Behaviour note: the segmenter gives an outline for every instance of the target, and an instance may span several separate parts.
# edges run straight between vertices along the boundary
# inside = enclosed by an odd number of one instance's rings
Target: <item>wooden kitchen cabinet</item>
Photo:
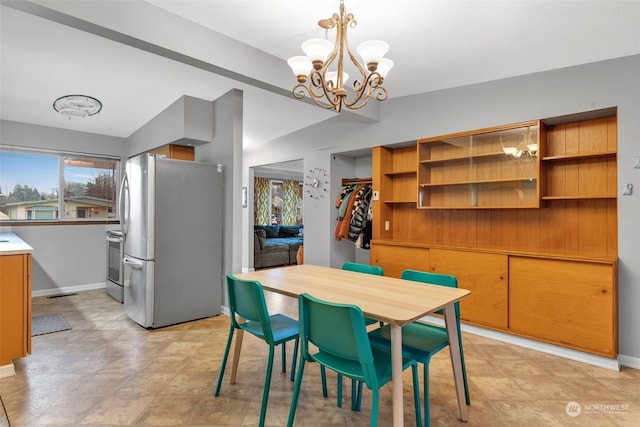
[[[515,333],[526,336],[608,357],[615,357],[617,353],[616,262],[590,262],[584,261],[543,259],[512,256],[509,261],[509,329]]]
[[[456,275],[460,287],[471,291],[471,295],[460,302],[462,321],[509,333],[612,358],[617,357],[617,315],[616,266],[618,254],[617,173],[617,115],[609,109],[544,120],[537,120],[416,140],[411,146],[376,147],[372,150],[373,228],[370,263],[384,267],[385,275],[397,277],[407,268]],[[516,155],[508,154],[515,145]]]
[[[418,160],[418,208],[440,209],[517,208],[537,208],[540,204],[540,189],[545,185],[540,179],[540,154],[544,147],[539,141],[545,137],[545,126],[539,120],[512,125],[417,140]]]
[[[508,326],[508,255],[438,249],[430,249],[430,272],[453,275],[458,279],[458,287],[472,291],[469,296],[460,301],[461,319],[468,322],[497,329],[506,330]]]
[[[425,248],[407,246],[381,243],[376,243],[371,245],[370,252],[370,264],[382,267],[385,276],[400,278],[402,272],[406,269],[411,269],[423,271],[427,271],[429,264],[429,249]]]
[[[31,353],[31,254],[0,255],[0,366],[9,365],[13,359],[26,356]]]
[[[194,147],[190,146],[185,146],[172,144],[168,144],[149,151],[151,153],[165,156],[168,158],[193,161],[194,159]]]

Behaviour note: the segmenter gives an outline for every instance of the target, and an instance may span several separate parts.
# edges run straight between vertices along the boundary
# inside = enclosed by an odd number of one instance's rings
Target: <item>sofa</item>
[[[303,224],[293,226],[277,225],[254,225],[254,269],[286,265],[296,264],[296,258],[299,247],[303,244]]]

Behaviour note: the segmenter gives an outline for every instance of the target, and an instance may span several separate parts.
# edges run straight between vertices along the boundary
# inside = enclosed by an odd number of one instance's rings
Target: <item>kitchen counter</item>
[[[33,252],[33,248],[31,247],[16,235],[13,233],[8,233],[0,233],[0,255],[28,254],[30,254]]]
[[[13,360],[17,358],[24,357],[31,353],[31,269],[33,248],[13,233],[0,233],[0,378],[15,375]]]

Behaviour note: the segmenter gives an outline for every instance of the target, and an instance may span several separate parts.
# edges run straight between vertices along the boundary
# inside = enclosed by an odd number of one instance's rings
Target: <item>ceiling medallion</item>
[[[343,105],[354,110],[364,107],[372,97],[381,102],[387,99],[387,90],[382,84],[388,72],[393,66],[393,61],[383,57],[390,47],[386,42],[377,40],[366,41],[358,45],[356,50],[362,58],[366,68],[356,59],[349,46],[347,38],[347,27],[355,28],[357,24],[353,15],[346,13],[343,0],[340,0],[340,14],[334,13],[332,17],[320,20],[317,24],[326,31],[336,27],[336,36],[334,44],[325,39],[311,39],[304,42],[301,47],[307,56],[294,56],[287,61],[296,76],[298,83],[292,90],[294,98],[303,99],[307,93],[316,105],[326,109],[331,109],[340,112]],[[344,70],[344,54],[346,53],[360,75],[353,83],[351,97],[344,86],[349,76]],[[334,64],[334,60],[336,63],[333,70],[328,69]]]
[[[93,97],[84,95],[66,95],[56,99],[53,103],[54,110],[64,116],[70,117],[83,117],[92,116],[99,113],[102,109],[102,103],[97,99]]]

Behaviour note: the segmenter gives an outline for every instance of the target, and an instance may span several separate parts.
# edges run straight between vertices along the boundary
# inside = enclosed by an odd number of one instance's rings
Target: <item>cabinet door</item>
[[[0,301],[0,366],[9,364],[15,358],[26,356],[30,349],[30,295],[28,283],[28,274],[30,255],[19,254],[17,255],[6,255],[0,256]]]
[[[507,306],[508,300],[508,288],[507,284],[508,260],[506,255],[480,253],[450,250],[431,249],[429,259],[431,272],[454,275],[457,279],[459,288],[470,290],[472,294],[460,301],[461,319],[475,324],[507,330],[508,312]]]
[[[615,263],[609,264],[559,260],[549,260],[520,257],[511,257],[509,263],[510,274],[509,295],[510,312],[509,317],[509,327],[513,332],[554,343],[609,357],[616,357],[616,327]]]
[[[411,269],[427,271],[429,263],[429,249],[404,246],[386,245],[372,242],[370,252],[370,263],[373,265],[378,265],[382,267],[386,276],[399,278],[405,269]]]
[[[193,161],[194,159],[194,147],[188,146],[183,146],[171,144],[168,144],[163,146],[150,150],[151,153],[165,156],[168,158]]]

